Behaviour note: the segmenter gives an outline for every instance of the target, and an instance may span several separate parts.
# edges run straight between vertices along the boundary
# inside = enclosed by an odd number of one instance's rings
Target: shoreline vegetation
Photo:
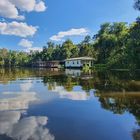
[[[43,47],[42,51],[21,52],[8,50],[4,48],[0,50],[0,66],[3,67],[32,67],[32,63],[38,61],[54,61],[58,60],[61,61],[69,58],[80,57],[85,57],[83,56],[91,57],[95,59],[94,65],[92,69],[101,70],[139,70],[140,68],[140,18],[138,17],[135,22],[129,25],[127,23],[123,22],[105,23],[101,25],[100,29],[97,34],[92,37],[88,35],[86,36],[82,42],[78,44],[74,44],[70,39],[68,39],[64,42],[61,44],[56,44],[52,42],[48,42],[46,46]]]

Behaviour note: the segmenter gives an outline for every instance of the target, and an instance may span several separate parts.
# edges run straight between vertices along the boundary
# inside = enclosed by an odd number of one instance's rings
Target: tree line
[[[128,68],[139,69],[140,67],[140,18],[137,18],[136,21],[129,25],[125,22],[105,23],[101,25],[99,30],[97,34],[92,37],[88,35],[86,36],[82,42],[78,44],[73,44],[72,40],[68,39],[64,42],[61,44],[56,44],[52,42],[48,42],[43,48],[42,52],[37,51],[28,53],[24,52],[13,51],[5,49],[0,49],[0,65],[9,66],[30,66],[32,62],[40,60],[44,61],[53,60],[63,60],[68,58],[77,57],[87,56],[95,58],[95,64],[105,65],[108,68],[115,68],[130,69]]]

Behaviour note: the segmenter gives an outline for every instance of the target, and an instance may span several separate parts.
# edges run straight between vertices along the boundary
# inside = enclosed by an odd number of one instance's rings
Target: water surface
[[[79,70],[71,70],[59,71],[56,69],[51,70],[39,69],[0,69],[0,140],[140,140],[140,76],[139,72],[121,72],[117,71],[113,72],[93,72],[89,71],[85,73]]]

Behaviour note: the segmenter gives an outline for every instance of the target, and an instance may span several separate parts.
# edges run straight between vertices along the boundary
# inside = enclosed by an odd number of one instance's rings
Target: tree
[[[53,58],[52,57],[55,46],[53,42],[48,42],[47,44],[47,48],[46,46],[43,47],[43,51],[39,54],[41,54],[41,59],[44,61],[48,60],[52,60]]]
[[[84,41],[83,39],[82,44],[89,44],[91,40],[91,38],[88,34],[86,37],[85,35]]]
[[[140,18],[137,18],[136,23],[135,21],[132,25],[131,23],[130,30],[129,39],[128,50],[127,55],[128,53],[130,63],[138,69],[140,68],[140,62],[139,64],[140,60]]]
[[[140,11],[140,0],[133,0],[135,1],[134,6],[135,9]]]
[[[97,51],[95,50],[94,45],[90,36],[88,35],[86,36],[85,36],[84,40],[78,45],[80,50],[79,51],[79,56],[82,57],[86,56],[96,58],[97,55]]]
[[[99,52],[98,57],[98,63],[102,63],[107,64],[109,61],[114,59],[114,56],[116,56],[116,53],[119,52],[126,46],[128,34],[129,33],[128,29],[127,24],[123,22],[118,22],[120,23],[116,23],[110,24],[112,23],[106,23],[102,25],[101,24],[101,28],[98,33],[98,34],[94,36],[94,45],[95,47],[98,51]],[[115,58],[115,62],[116,64],[116,60]],[[110,62],[113,63],[113,62],[114,61]]]
[[[68,39],[69,40],[67,40],[62,44],[61,53],[62,59],[66,59],[72,57],[73,55],[74,50],[78,51],[77,47],[76,49],[77,46],[73,44],[73,42],[72,41]],[[77,52],[76,51],[76,53],[77,53]],[[74,53],[74,55],[75,55],[75,54]]]
[[[61,45],[59,44],[60,45],[56,45],[55,49],[53,50],[52,57],[53,60],[61,60]]]

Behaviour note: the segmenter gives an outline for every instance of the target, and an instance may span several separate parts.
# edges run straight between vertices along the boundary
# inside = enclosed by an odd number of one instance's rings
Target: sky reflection
[[[60,98],[70,99],[71,100],[76,100],[74,101],[79,100],[83,101],[81,100],[85,101],[83,100],[89,100],[93,95],[86,92],[87,91],[82,90],[82,88],[78,86],[74,86],[72,91],[66,91],[63,86],[57,86],[53,89],[52,90],[53,92],[57,92]],[[92,90],[91,92],[93,92]]]
[[[19,140],[27,140],[31,139],[36,140],[54,140],[54,136],[50,134],[49,129],[46,128],[47,123],[48,119],[47,117],[38,116],[38,117],[33,116],[21,118],[22,114],[20,111],[9,111],[5,112],[0,112],[0,134],[2,135],[6,135],[14,139]]]
[[[49,130],[46,126],[48,122],[48,117],[46,116],[24,116],[25,114],[28,115],[27,112],[30,103],[39,101],[39,99],[37,97],[37,92],[35,91],[30,91],[33,86],[33,81],[29,80],[25,80],[22,84],[20,81],[18,85],[20,90],[21,91],[17,92],[5,91],[1,93],[0,106],[0,135],[1,137],[6,135],[8,137],[13,139],[14,140],[53,140],[55,139],[53,135],[50,134]],[[17,83],[11,83],[14,84],[13,89],[18,82],[17,80]]]
[[[93,139],[98,140],[139,140],[140,117],[140,111],[139,80],[137,79],[132,81],[126,75],[127,80],[121,79],[124,74],[114,75],[101,73],[92,75],[88,73],[83,73],[79,76],[73,75],[73,70],[69,73],[49,72],[40,70],[36,71],[29,70],[21,71],[20,70],[16,72],[9,71],[8,74],[12,78],[7,80],[6,70],[1,80],[5,82],[0,83],[0,139],[7,140],[6,137],[10,140],[76,140],[89,140]],[[13,81],[12,77],[16,77]],[[32,78],[31,75],[35,75]]]

